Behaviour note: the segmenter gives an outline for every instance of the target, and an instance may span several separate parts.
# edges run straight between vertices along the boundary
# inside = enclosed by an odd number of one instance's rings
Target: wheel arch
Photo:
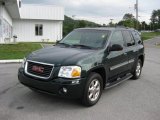
[[[87,72],[87,76],[89,76],[89,74],[95,72],[93,73],[97,73],[102,77],[103,81],[103,88],[105,88],[106,81],[107,79],[106,70],[104,66],[99,66],[101,67],[97,67],[93,68]]]
[[[144,55],[139,55],[138,59],[140,59],[142,63],[142,67],[144,64]]]

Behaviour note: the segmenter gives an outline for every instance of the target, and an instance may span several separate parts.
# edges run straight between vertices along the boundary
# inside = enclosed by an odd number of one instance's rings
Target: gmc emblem
[[[44,72],[44,68],[40,66],[32,66],[32,71],[40,73],[43,73]]]

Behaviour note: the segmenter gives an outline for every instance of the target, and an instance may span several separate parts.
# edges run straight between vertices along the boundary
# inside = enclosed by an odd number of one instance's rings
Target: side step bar
[[[127,75],[121,78],[119,78],[115,81],[111,83],[107,83],[105,87],[105,89],[108,89],[118,85],[119,84],[129,79],[133,76],[131,73],[127,73],[129,74],[125,74]]]

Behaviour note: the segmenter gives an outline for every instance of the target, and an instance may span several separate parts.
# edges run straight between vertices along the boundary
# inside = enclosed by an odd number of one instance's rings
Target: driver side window
[[[122,32],[120,31],[115,31],[112,35],[110,45],[111,46],[115,44],[121,45],[123,47],[124,46],[124,42]]]

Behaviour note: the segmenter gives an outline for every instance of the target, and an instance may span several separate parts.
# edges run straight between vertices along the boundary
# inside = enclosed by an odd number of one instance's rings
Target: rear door
[[[108,66],[106,67],[109,67],[109,78],[111,81],[115,78],[119,76],[121,74],[125,73],[128,69],[128,58],[126,53],[125,52],[125,44],[122,33],[121,31],[115,31],[112,35],[109,42],[109,47],[115,44],[118,44],[122,46],[123,48],[123,50],[119,51],[113,51],[109,52],[109,55],[107,56],[108,60]]]

